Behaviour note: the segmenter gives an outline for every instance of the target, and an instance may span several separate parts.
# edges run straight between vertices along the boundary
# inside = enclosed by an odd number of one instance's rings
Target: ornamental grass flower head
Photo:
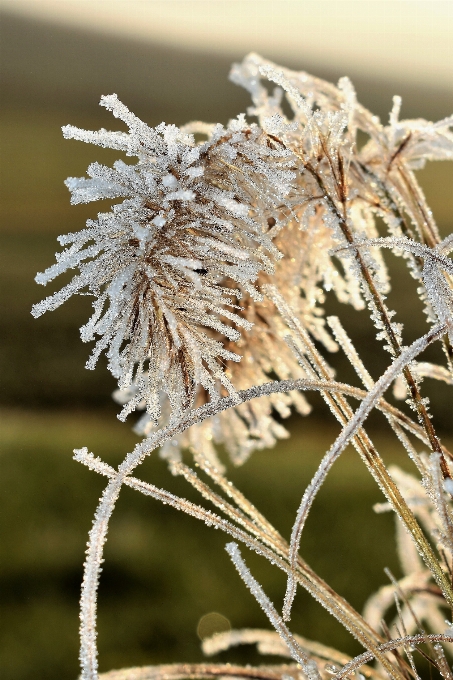
[[[266,284],[284,292],[286,301],[315,339],[329,352],[337,351],[338,347],[326,328],[323,312],[324,295],[321,284],[333,278],[337,292],[341,295],[346,283],[333,264],[329,251],[333,244],[331,231],[324,225],[322,211],[308,217],[307,229],[303,230],[296,218],[279,230],[271,217],[269,233],[282,256],[271,274],[261,272],[256,280],[260,290],[266,291]],[[181,461],[183,449],[189,449],[196,459],[207,460],[219,470],[224,468],[217,454],[219,445],[224,447],[234,465],[242,465],[254,451],[272,447],[278,439],[289,438],[289,432],[280,421],[289,417],[294,409],[302,416],[311,412],[310,404],[301,392],[267,394],[258,399],[239,404],[235,408],[220,412],[216,417],[193,426],[165,443],[161,450],[161,456],[171,461]],[[225,364],[225,373],[237,390],[245,390],[254,385],[263,385],[273,376],[280,380],[301,379],[309,377],[286,341],[290,331],[269,296],[265,294],[262,300],[255,300],[247,293],[241,298],[242,308],[240,314],[254,326],[249,330],[241,329],[241,338],[235,342],[228,341],[227,349],[237,348],[242,357],[240,363],[229,360]],[[138,434],[149,436],[156,431],[156,425],[145,412],[134,428]],[[133,389],[118,390],[113,397],[121,403],[125,403],[135,396]],[[195,402],[197,407],[207,403],[209,396],[203,387],[199,385]]]
[[[435,261],[429,251],[422,272],[407,239],[413,226],[431,248],[439,239],[422,195],[409,196],[406,186],[414,186],[408,173],[429,158],[449,158],[453,147],[450,118],[435,124],[399,120],[400,101],[396,97],[388,127],[359,104],[350,80],[341,78],[337,87],[303,72],[290,71],[253,54],[232,69],[231,79],[249,91],[254,105],[247,112],[259,122],[251,125],[242,113],[226,126],[194,122],[181,128],[163,123],[152,129],[134,115],[113,95],[102,97],[101,104],[128,125],[128,132],[86,131],[70,126],[63,127],[64,136],[115,149],[138,159],[134,165],[119,159],[111,168],[94,163],[88,167],[88,178],[68,178],[73,204],[101,199],[119,199],[110,211],[88,221],[86,230],[59,237],[66,249],[57,256],[57,263],[35,279],[44,285],[68,269],[79,269],[70,284],[33,307],[35,317],[58,306],[75,293],[94,295],[94,314],[81,331],[83,341],[97,341],[87,367],[93,369],[100,354],[106,352],[110,371],[118,381],[117,400],[123,404],[120,420],[136,409],[147,410],[135,429],[141,434],[151,434],[160,425],[177,420],[186,409],[262,384],[274,376],[284,380],[304,377],[300,359],[287,345],[288,320],[266,295],[266,285],[276,287],[306,331],[329,351],[336,346],[325,327],[323,308],[325,291],[334,291],[339,300],[361,310],[368,304],[382,337],[394,354],[401,339],[402,325],[381,319],[376,300],[389,292],[388,273],[378,243],[377,217],[385,222],[392,239],[385,247],[404,248],[414,276],[425,283],[424,299],[429,319],[451,319],[451,292],[445,288],[441,305],[435,292],[443,285],[444,274],[438,272],[440,250]],[[236,463],[243,462],[254,449],[271,445],[287,432],[274,416],[287,417],[293,405],[302,414],[310,409],[301,394],[268,396],[225,413],[178,436],[165,447],[170,458],[189,445],[197,455],[202,450],[219,465],[212,442],[222,443]],[[358,130],[369,140],[358,146]],[[373,292],[363,281],[364,274],[372,283]]]
[[[250,329],[252,325],[241,313],[241,297],[245,294],[258,301],[263,298],[255,284],[260,271],[271,273],[280,255],[268,234],[268,219],[281,220],[295,174],[290,169],[292,154],[241,116],[227,126],[201,126],[209,132],[207,141],[196,143],[192,133],[164,123],[151,129],[127,109],[114,94],[102,98],[100,103],[128,125],[129,132],[87,131],[70,126],[63,127],[63,136],[119,150],[139,160],[133,165],[118,159],[111,168],[95,163],[88,167],[89,178],[67,178],[73,205],[101,199],[125,199],[106,213],[100,213],[97,220],[88,220],[86,229],[58,238],[65,250],[57,256],[57,263],[36,277],[37,283],[46,284],[70,268],[80,270],[68,285],[33,307],[34,317],[56,308],[74,294],[92,294],[94,314],[80,332],[83,342],[98,339],[86,367],[93,369],[101,352],[106,352],[109,368],[122,390],[134,386],[134,395],[123,408],[120,419],[143,403],[151,420],[159,420],[161,393],[167,395],[174,418],[193,404],[199,385],[215,400],[221,386],[231,395],[235,390],[223,368],[224,361],[240,361],[240,355],[222,344],[226,339],[230,344],[240,338],[239,328]]]

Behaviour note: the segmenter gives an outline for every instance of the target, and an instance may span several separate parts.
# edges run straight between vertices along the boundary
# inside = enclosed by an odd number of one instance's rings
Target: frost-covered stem
[[[430,469],[433,486],[432,490],[434,498],[434,502],[438,512],[442,524],[443,534],[442,539],[446,546],[453,557],[453,520],[451,513],[444,496],[443,480],[441,475],[440,464],[440,458],[439,454],[432,454],[430,460]]]
[[[368,269],[360,253],[357,252],[356,257],[361,269],[363,276],[380,316],[395,355],[397,357],[401,356],[402,349],[394,332],[385,306]],[[438,452],[442,455],[441,444],[425,406],[415,380],[408,366],[404,366],[402,372],[404,376],[421,421],[426,431],[433,451]],[[443,471],[445,476],[449,476],[448,467],[443,459]],[[351,232],[349,232],[351,239],[350,243],[354,242]],[[344,232],[346,236],[346,230]]]
[[[352,433],[347,436],[356,448],[382,491],[409,531],[439,585],[441,581],[449,594],[448,600],[453,602],[453,591],[441,569],[431,547],[420,528],[412,512],[390,476],[382,460],[360,424],[358,428],[352,427]],[[271,286],[266,286],[266,291],[290,327],[299,335],[310,358],[323,377],[328,377],[328,371],[307,333],[276,289]],[[384,376],[387,380],[387,387],[396,374],[394,370],[401,371],[401,366],[410,361],[427,346],[445,332],[445,326],[437,326],[407,349],[396,359],[374,387],[383,386]],[[334,414],[343,426],[343,434],[347,433],[353,422],[353,412],[346,400],[339,395],[322,392],[325,399],[331,406]],[[296,592],[294,577],[291,573],[288,581],[284,607],[284,616],[287,621],[290,617],[290,611]],[[291,556],[291,563],[294,565],[298,549],[297,539],[294,535],[290,544],[295,547]],[[366,400],[363,401],[360,409],[365,408]],[[370,407],[374,408],[378,397]],[[295,522],[293,531],[297,530]],[[388,377],[393,373],[393,378]]]
[[[94,517],[92,529],[89,534],[82,586],[80,605],[80,636],[81,640],[80,659],[82,674],[82,680],[96,680],[98,665],[97,661],[96,630],[97,593],[103,557],[103,547],[106,540],[109,520],[120,491],[123,480],[122,475],[115,475],[109,482],[103,493]]]
[[[365,165],[359,162],[358,165],[361,171],[368,175],[374,183],[378,184],[380,191],[388,205],[388,209],[398,218],[402,235],[415,242],[414,235],[407,222],[403,213],[393,198],[389,189],[383,181]],[[445,335],[442,340],[443,345],[450,371],[453,375],[453,347],[450,342],[448,335]],[[440,241],[436,226],[433,221],[434,231],[430,228],[431,236],[426,239],[427,244],[433,249]],[[421,196],[424,204],[424,197],[421,189],[414,179],[413,175],[411,172],[408,179],[411,185],[411,188]],[[415,255],[414,254],[414,261],[420,275],[423,267],[421,256]],[[394,190],[398,191],[398,188],[394,186]],[[397,170],[401,170],[400,164]],[[430,216],[428,212],[428,221]],[[426,224],[430,224],[429,220]]]
[[[229,497],[233,500],[241,511],[246,515],[251,518],[254,523],[266,534],[279,540],[283,540],[280,534],[272,525],[246,497],[225,477],[205,459],[197,455],[195,457],[196,461],[200,467],[222,490]]]
[[[441,675],[444,680],[453,680],[453,676],[452,671],[445,656],[444,650],[440,644],[436,644],[434,647],[437,665]]]
[[[373,650],[375,655],[386,668],[386,663],[391,674],[392,668],[385,658],[380,656],[377,646],[384,641],[350,604],[339,595],[315,573],[307,563],[298,555],[295,578],[298,583],[351,633],[366,649]],[[242,529],[235,526],[226,520],[200,506],[131,476],[127,476],[122,480],[125,485],[204,522],[225,532],[277,566],[289,576],[291,571],[288,561],[289,547],[282,537],[281,539],[284,550],[275,552]],[[75,459],[84,464],[94,471],[110,478],[113,483],[117,478],[117,472],[110,466],[93,457],[88,451],[83,449],[76,452]],[[99,565],[102,560],[102,556],[98,555]]]
[[[324,383],[313,380],[297,379],[270,382],[244,390],[238,391],[234,397],[224,397],[214,402],[210,402],[194,410],[187,412],[183,418],[175,424],[166,427],[158,431],[136,446],[133,452],[128,454],[120,467],[122,473],[129,474],[153,451],[169,439],[184,431],[194,424],[200,423],[210,417],[246,401],[266,395],[294,390],[317,389],[323,390]],[[414,434],[420,435],[417,425],[404,414],[381,399],[376,406],[385,410],[390,410]],[[331,381],[328,373],[324,373],[322,377],[326,380],[324,389],[340,396],[343,390],[346,394],[350,389],[356,393],[352,395],[360,398],[360,390]],[[345,413],[349,418],[352,413],[348,405],[349,410]]]
[[[277,654],[288,658],[289,652],[287,647],[275,631],[260,629],[246,628],[244,629],[232,629],[227,631],[215,633],[210,637],[204,638],[202,642],[202,651],[207,656],[212,656],[237,646],[244,645],[256,645],[261,653]],[[310,640],[298,634],[294,634],[295,639],[304,650],[318,660],[338,664],[342,666],[352,660],[350,656],[316,641]],[[367,677],[375,676],[382,680],[382,676],[374,669],[368,667],[365,671]]]
[[[129,483],[131,478],[127,476],[152,450],[160,446],[166,441],[191,425],[200,422],[209,416],[231,407],[233,399],[226,397],[214,405],[208,404],[190,413],[184,423],[160,431],[152,438],[137,446],[133,454],[129,454],[123,466],[122,474],[112,478],[104,492],[98,507],[90,536],[81,597],[81,649],[80,656],[85,680],[96,677],[97,660],[96,643],[96,594],[102,561],[102,552],[107,532],[109,519],[123,482]],[[242,401],[277,392],[284,392],[295,389],[309,389],[348,391],[348,386],[330,382],[302,380],[269,383],[238,393]],[[417,425],[405,416],[389,405],[384,407],[396,412],[410,430],[419,436],[422,436]],[[347,610],[347,616],[342,622],[350,630],[352,625],[351,618],[360,616],[342,600],[341,608]],[[325,607],[331,611],[331,607],[325,596],[328,592],[332,594],[325,584],[320,587],[325,590],[323,595],[308,588],[317,599],[322,601]],[[362,398],[366,393],[349,387],[349,391],[354,397]],[[315,577],[312,571],[310,581]],[[302,573],[306,567],[301,567]],[[307,586],[307,582],[301,585]]]
[[[261,666],[256,667],[248,666],[241,666],[232,664],[204,663],[195,664],[184,663],[180,664],[170,664],[154,666],[147,666],[121,669],[103,673],[99,676],[99,680],[156,680],[185,680],[219,678],[242,678],[246,680],[281,680],[283,671],[287,677],[298,677],[298,670],[295,665]]]
[[[365,283],[369,291],[378,312],[389,342],[396,357],[401,354],[402,349],[393,328],[384,303],[379,292],[376,287],[371,274],[360,252],[356,250],[355,256]],[[433,451],[442,454],[441,445],[423,401],[415,380],[408,366],[405,366],[402,371],[420,419],[426,431]],[[352,245],[354,244],[354,237],[349,227],[346,216],[346,204],[343,202],[343,215],[339,210],[335,202],[331,197],[322,179],[308,162],[305,166],[317,182],[329,206],[333,210],[339,221],[340,228],[347,242]],[[442,471],[445,477],[449,476],[448,466],[442,456]]]
[[[327,321],[336,339],[355,371],[362,381],[367,390],[371,390],[375,383],[373,379],[364,365],[353,344],[343,327],[339,318],[334,316],[329,316]],[[422,475],[426,471],[418,454],[415,450],[410,441],[404,432],[398,420],[391,416],[388,411],[384,411],[385,416],[396,435],[405,448],[409,456],[416,465]]]
[[[226,520],[211,512],[182,498],[177,497],[169,492],[132,477],[126,477],[124,483],[134,489],[196,518],[225,532],[274,564],[288,575],[292,572],[288,563],[289,557],[289,550],[288,545],[282,537],[281,541],[285,548],[284,554],[280,555],[243,530],[235,526]],[[378,655],[377,647],[383,640],[350,604],[339,595],[320,577],[311,568],[299,555],[296,567],[296,581],[333,616],[367,649],[374,649]],[[103,474],[108,474],[103,470],[97,470]],[[385,659],[380,659],[385,666]]]
[[[182,475],[204,498],[208,500],[216,507],[251,534],[260,540],[281,555],[285,555],[285,543],[282,538],[271,525],[271,531],[260,526],[242,512],[236,508],[222,497],[217,494],[206,484],[201,480],[191,468],[181,463],[177,462],[173,464],[173,471],[177,474]]]
[[[245,563],[241,555],[240,549],[236,543],[233,542],[226,545],[226,549],[233,563],[242,579],[263,610],[276,631],[287,646],[292,657],[301,667],[308,680],[320,680],[319,672],[316,665],[304,652],[296,640],[287,627],[271,601],[264,592],[261,586],[252,575]]]
[[[406,169],[402,163],[396,163],[397,172],[403,183],[408,193],[408,198],[413,200],[404,200],[405,205],[412,203],[415,208],[414,212],[414,218],[419,225],[422,237],[430,248],[434,248],[440,241],[438,231],[433,219],[426,206],[426,202],[420,187],[416,182],[411,172]],[[396,190],[399,191],[396,183],[392,182],[392,174],[390,171],[389,179],[394,185]],[[417,212],[421,219],[420,221],[416,219]]]
[[[259,531],[253,522],[245,521],[241,512],[239,518],[237,511],[216,494],[206,485],[202,483],[190,469],[180,464],[176,464],[176,469],[206,498],[212,502],[220,509],[245,528],[250,534],[269,547],[286,560],[289,553],[289,546],[273,527],[263,533]],[[349,631],[367,647],[370,643],[368,639],[368,630],[365,639],[361,630],[361,623],[353,620],[359,615],[350,607],[350,620],[337,616],[337,602],[334,609],[326,607]],[[312,582],[318,582],[318,577],[297,555],[297,564],[295,568],[306,576],[309,572]],[[326,606],[320,597],[308,589],[316,599]],[[134,478],[127,478],[125,484],[133,485]],[[239,537],[250,549],[250,539],[246,542]],[[228,533],[232,535],[232,526],[228,526]],[[295,584],[301,579],[294,575]],[[212,516],[205,520],[212,524]],[[336,595],[332,589],[331,594]],[[222,528],[226,531],[225,524]]]
[[[122,483],[146,493],[144,483],[129,476],[134,468],[143,461],[147,455],[180,432],[195,424],[232,406],[238,400],[226,396],[214,404],[210,403],[188,413],[183,422],[164,428],[136,447],[134,451],[126,457],[121,466],[121,475],[111,469],[112,478],[101,499],[90,536],[88,555],[85,565],[85,573],[81,603],[82,633],[81,648],[81,659],[83,666],[83,680],[95,680],[97,670],[96,631],[96,593],[99,577],[103,546],[106,537],[109,519],[114,507]],[[355,610],[326,584],[299,556],[296,565],[296,580],[363,644],[368,649],[375,648],[380,639]],[[267,394],[289,391],[295,389],[315,389],[347,391],[347,386],[330,382],[303,380],[270,382],[238,393],[241,402]],[[186,512],[188,506],[177,502],[173,504],[171,495],[163,491],[156,491],[149,495]],[[418,426],[403,414],[398,412],[411,431],[421,437]],[[234,536],[251,547],[251,537],[238,529]],[[374,475],[382,488],[382,480],[388,474],[383,464]],[[260,542],[256,541],[255,550],[261,554],[266,554],[267,549]],[[197,518],[216,523],[212,518],[212,513],[207,515],[198,513]],[[266,558],[275,563],[276,553],[270,550]],[[279,566],[290,575],[291,569],[282,561]],[[352,395],[360,398],[364,393],[353,388],[348,388],[357,393]],[[219,519],[219,528],[224,528],[225,520]],[[96,469],[103,474],[107,474],[104,470]],[[386,404],[386,408],[397,410]],[[376,466],[375,457],[372,464]]]
[[[363,400],[353,417],[344,428],[331,448],[324,457],[310,484],[307,488],[301,502],[292,531],[290,554],[291,565],[294,567],[299,548],[302,531],[309,511],[316,495],[332,466],[374,407],[377,401],[406,363],[411,361],[431,343],[440,337],[445,330],[445,325],[438,325],[426,335],[416,341],[396,358],[370,391],[367,398]],[[375,462],[376,469],[380,471],[380,480],[382,489],[394,509],[400,517],[413,538],[422,557],[442,591],[449,605],[453,608],[453,590],[451,584],[442,570],[430,545],[424,535],[419,525],[381,461],[378,458]],[[284,609],[288,617],[295,591],[293,580],[289,577]]]
[[[285,570],[287,575],[295,578],[296,582],[300,585],[346,628],[350,634],[354,637],[368,650],[374,650],[372,658],[377,658],[391,678],[405,679],[404,674],[394,667],[390,662],[379,650],[379,644],[383,642],[383,638],[373,629],[353,607],[318,576],[299,555],[297,561],[296,572],[292,571],[287,564]]]
[[[393,650],[406,645],[414,645],[422,644],[426,642],[442,642],[453,643],[453,636],[446,634],[417,634],[393,639],[379,646],[379,651],[382,652],[393,651]],[[342,668],[340,672],[335,675],[331,680],[341,680],[352,674],[354,670],[358,669],[364,664],[373,660],[373,656],[370,652],[366,652],[356,657]]]

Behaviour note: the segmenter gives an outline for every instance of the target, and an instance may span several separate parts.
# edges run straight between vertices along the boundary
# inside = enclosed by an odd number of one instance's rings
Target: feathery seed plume
[[[58,262],[35,279],[44,285],[69,269],[78,268],[80,273],[65,287],[33,307],[34,317],[56,308],[74,294],[88,292],[94,296],[94,314],[80,332],[84,342],[99,338],[86,367],[93,369],[100,354],[105,350],[111,371],[122,390],[134,384],[134,396],[125,406],[120,416],[121,420],[139,404],[144,404],[151,419],[156,422],[160,413],[159,391],[167,394],[174,417],[192,405],[199,385],[215,400],[221,384],[231,394],[235,391],[222,366],[225,361],[240,361],[240,356],[222,346],[222,338],[231,342],[240,339],[239,328],[252,328],[242,314],[239,299],[244,292],[258,300],[262,297],[254,284],[260,271],[271,272],[279,253],[262,228],[268,216],[284,203],[292,182],[291,153],[275,143],[256,126],[249,126],[242,115],[227,127],[214,126],[207,142],[196,144],[192,135],[170,124],[150,128],[125,107],[114,94],[101,98],[101,104],[126,123],[130,132],[85,131],[71,126],[63,127],[64,136],[116,149],[138,158],[136,165],[119,160],[110,168],[94,163],[88,167],[89,178],[69,178],[66,183],[72,194],[72,203],[88,202],[102,198],[124,198],[108,213],[99,213],[97,221],[89,220],[85,230],[58,238],[67,249],[57,256]]]

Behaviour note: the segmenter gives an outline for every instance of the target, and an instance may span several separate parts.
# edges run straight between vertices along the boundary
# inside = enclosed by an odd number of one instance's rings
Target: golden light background
[[[93,30],[207,52],[220,52],[226,54],[258,51],[270,58],[289,60],[303,66],[305,58],[322,66],[333,66],[353,75],[359,72],[372,77],[386,77],[421,85],[429,84],[451,89],[453,83],[453,2],[446,0],[184,0],[1,0],[0,6],[22,14]]]

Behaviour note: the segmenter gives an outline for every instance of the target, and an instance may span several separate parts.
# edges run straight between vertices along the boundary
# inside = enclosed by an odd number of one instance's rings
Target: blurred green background
[[[61,138],[61,126],[68,123],[92,129],[117,127],[117,121],[97,105],[100,95],[114,92],[151,126],[164,121],[180,124],[192,119],[225,122],[248,107],[248,96],[226,80],[231,60],[220,54],[206,54],[66,27],[3,12],[0,17],[1,43],[1,294],[0,552],[0,677],[5,680],[46,680],[77,677],[78,601],[87,532],[104,481],[72,460],[72,449],[85,446],[113,465],[138,441],[128,424],[119,424],[110,395],[115,386],[102,361],[93,373],[83,368],[90,349],[79,341],[78,329],[90,312],[90,301],[82,297],[35,321],[29,308],[48,293],[33,282],[34,274],[53,263],[57,235],[77,230],[107,204],[70,207],[64,178],[83,175],[92,160],[111,163],[118,154]],[[162,662],[202,660],[196,628],[201,617],[213,611],[225,616],[233,627],[268,627],[268,623],[238,577],[223,549],[227,538],[125,488],[114,514],[100,590],[99,638],[101,669]],[[384,566],[399,573],[393,546],[393,518],[373,515],[371,505],[382,498],[353,451],[348,451],[335,467],[316,504],[304,535],[302,552],[306,560],[358,609],[372,590],[385,581]],[[299,499],[321,457],[339,431],[318,398],[311,398],[316,412],[302,422],[291,421],[292,438],[271,451],[256,453],[243,469],[230,470],[231,477],[287,537]],[[403,95],[404,117],[442,118],[453,109],[450,91],[381,81],[360,73],[353,78],[361,101],[385,120],[394,92]],[[361,650],[304,592],[297,597],[292,630],[354,654]],[[448,164],[434,164],[419,175],[443,234],[451,232],[453,171]],[[410,341],[420,330],[420,307],[411,281],[390,258],[389,265],[401,278],[391,298]],[[374,329],[363,316],[348,311],[345,318],[374,376],[389,362],[374,339]],[[446,389],[427,385],[437,426],[448,444],[453,438],[451,399]],[[144,463],[139,475],[196,500],[183,481],[171,477],[157,456]],[[246,558],[272,598],[281,603],[285,586],[280,574],[248,554]],[[383,421],[372,418],[370,424],[376,443],[387,461],[405,465],[404,457],[384,430]],[[336,82],[342,71],[305,62],[288,64]],[[219,660],[254,661],[254,655],[247,649],[220,655]],[[341,379],[354,381],[344,359],[333,358]],[[334,301],[328,299],[328,311],[343,314]]]

